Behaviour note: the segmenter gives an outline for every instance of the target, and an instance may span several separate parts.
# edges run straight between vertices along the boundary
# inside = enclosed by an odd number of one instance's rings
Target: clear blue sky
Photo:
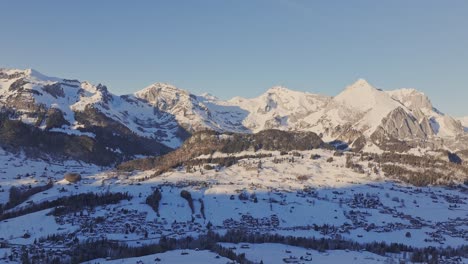
[[[45,1],[2,1],[0,7],[0,66],[37,69],[47,75],[105,83],[116,94],[131,93],[157,81],[168,82],[198,94],[208,92],[222,98],[228,98],[238,95],[249,97],[257,96],[273,85],[283,85],[295,90],[334,95],[361,76],[382,89],[414,87],[429,95],[436,107],[453,115],[468,115],[468,0],[439,1],[425,0],[358,1],[257,0],[225,0],[109,1]]]

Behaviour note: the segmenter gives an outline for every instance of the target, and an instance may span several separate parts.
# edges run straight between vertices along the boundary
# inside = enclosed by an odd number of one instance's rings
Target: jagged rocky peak
[[[138,97],[146,97],[154,95],[162,95],[175,94],[173,95],[180,94],[191,94],[187,91],[179,88],[171,84],[167,83],[158,82],[153,84],[152,84],[141,90],[136,92],[135,95]]]
[[[259,98],[274,98],[281,101],[286,101],[290,104],[296,102],[299,106],[302,102],[302,101],[307,99],[310,100],[314,98],[318,100],[326,100],[330,98],[328,97],[306,92],[292,90],[286,87],[282,86],[274,86],[270,88],[266,91],[266,92],[258,97]]]
[[[8,69],[4,68],[0,70],[0,85],[2,89],[9,89],[11,95],[19,91],[24,94],[26,93],[30,93],[30,95],[40,96],[43,92],[52,94],[56,98],[59,96],[63,96],[63,90],[62,85],[65,85],[69,88],[76,88],[80,85],[79,81],[73,80],[69,80],[47,76],[34,69]]]
[[[250,102],[253,100],[262,100],[262,101],[266,99],[268,100],[272,98],[273,97],[279,97],[296,94],[301,92],[291,90],[283,86],[273,86],[257,97],[255,98],[246,98],[239,96],[233,97],[228,101],[234,104],[237,104],[245,102]]]
[[[403,88],[396,90],[387,92],[394,100],[398,101],[413,111],[419,109],[428,110],[432,110],[433,106],[428,96],[418,90],[414,89]]]
[[[306,92],[291,90],[283,86],[274,86],[259,96],[254,98],[249,99],[238,97],[231,99],[228,103],[248,112],[247,117],[241,122],[252,131],[258,131],[269,128],[288,129],[292,129],[308,127],[309,123],[301,121],[308,116],[324,108],[329,101],[330,97],[318,95]]]
[[[18,69],[0,68],[0,81],[5,84],[1,86],[3,86],[7,83],[12,84],[12,82],[16,81],[20,81],[24,84],[28,83],[27,82],[26,79],[31,79],[33,70],[31,69],[26,69],[24,70]]]
[[[296,92],[294,91],[293,91],[284,86],[272,86],[274,87],[269,88],[266,93],[268,94],[268,93],[272,94],[270,93],[277,93],[275,94],[282,93],[287,93]]]
[[[142,99],[159,108],[159,109],[166,110],[169,108],[175,107],[180,101],[189,101],[197,97],[193,95],[187,91],[179,88],[171,84],[158,82],[151,85],[135,93],[135,97]]]
[[[284,86],[274,86],[270,88],[266,91],[266,92],[256,98],[259,98],[266,97],[274,95],[280,97],[287,97],[294,98],[298,99],[306,97],[314,97],[318,99],[322,99],[324,100],[332,98],[329,96],[321,95],[308,92],[293,90],[290,89]]]
[[[0,68],[0,79],[10,79],[22,77],[26,76],[25,71],[26,70],[21,70],[4,68]]]
[[[402,139],[411,139],[415,138],[424,139],[434,134],[427,119],[424,118],[422,122],[418,120],[412,115],[406,111],[402,107],[398,107],[390,113],[387,117],[383,119],[381,127],[390,135],[395,138]]]
[[[0,68],[0,79],[13,79],[25,77],[35,77],[39,79],[46,79],[50,78],[33,69],[29,68],[30,69],[22,69],[4,68]]]

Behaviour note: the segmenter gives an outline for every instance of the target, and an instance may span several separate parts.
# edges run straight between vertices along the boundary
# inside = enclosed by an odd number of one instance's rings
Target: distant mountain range
[[[159,109],[173,114],[179,123],[189,131],[194,131],[202,129],[211,129],[223,132],[243,132],[247,133],[256,132],[266,129],[272,129],[310,131],[321,134],[328,140],[340,140],[352,143],[361,136],[369,138],[373,135],[414,142],[438,142],[443,139],[451,139],[465,134],[463,126],[459,121],[434,108],[426,95],[414,89],[404,89],[392,91],[382,91],[373,87],[367,82],[361,79],[349,86],[342,92],[335,97],[331,97],[301,92],[293,91],[283,87],[273,87],[261,96],[251,99],[237,97],[227,101],[223,101],[211,96],[197,96],[170,85],[158,83],[137,92],[135,96],[145,100]]]
[[[168,84],[155,83],[131,95],[117,96],[108,91],[107,87],[101,84],[95,85],[82,81],[48,77],[34,70],[0,69],[0,104],[2,108],[2,122],[0,134],[1,145],[39,147],[47,152],[50,142],[60,142],[61,147],[54,148],[54,152],[82,159],[93,153],[104,164],[126,159],[140,155],[158,155],[180,146],[191,133],[202,130],[214,130],[218,132],[241,133],[253,133],[268,129],[316,132],[325,142],[339,142],[354,149],[372,152],[385,150],[406,151],[414,148],[431,149],[444,149],[454,152],[462,152],[468,150],[468,118],[457,119],[443,113],[434,107],[428,97],[423,93],[413,89],[403,89],[391,91],[381,91],[362,79],[347,87],[339,94],[333,97],[290,90],[284,87],[273,87],[258,97],[249,99],[238,97],[225,101],[210,95],[196,95]],[[27,142],[25,134],[18,132],[39,134],[37,142]],[[12,123],[17,128],[16,134],[11,132]]]

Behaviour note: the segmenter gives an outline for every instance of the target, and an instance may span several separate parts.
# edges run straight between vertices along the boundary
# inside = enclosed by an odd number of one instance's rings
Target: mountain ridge
[[[363,79],[358,79],[355,83],[348,86],[340,93],[333,97],[304,92],[295,91],[281,86],[274,86],[259,96],[252,98],[235,97],[226,101],[213,97],[198,96],[188,93],[186,97],[190,103],[186,102],[184,111],[188,112],[196,118],[182,120],[181,124],[189,131],[198,131],[204,129],[211,129],[221,132],[230,132],[253,133],[266,129],[295,130],[311,131],[323,135],[326,140],[342,140],[351,144],[362,136],[369,138],[375,133],[385,132],[385,137],[390,136],[403,140],[416,140],[413,145],[421,146],[421,142],[429,140],[450,139],[465,133],[461,124],[454,118],[445,114],[433,107],[430,100],[424,93],[414,89],[401,89],[390,91],[384,91],[373,86]],[[172,114],[181,120],[180,114],[169,109]],[[228,125],[223,125],[223,120],[234,122]],[[203,111],[196,112],[200,106]],[[446,145],[441,147],[454,147]],[[394,127],[396,125],[405,127]],[[396,118],[400,120],[390,120]]]
[[[107,164],[131,158],[136,155],[159,155],[179,146],[184,138],[183,131],[174,120],[170,114],[157,111],[151,106],[135,97],[129,96],[117,96],[109,92],[106,86],[101,84],[96,85],[83,81],[48,77],[34,70],[0,69],[0,105],[2,109],[2,119],[0,123],[2,130],[2,146],[11,146],[25,148],[43,146],[39,148],[50,154],[51,150],[55,154],[70,156],[90,162],[99,160],[103,163]],[[31,142],[27,131],[36,135],[37,142]],[[59,145],[46,147],[54,142]],[[109,158],[101,159],[104,155]]]
[[[423,93],[415,89],[402,89],[387,91],[374,87],[364,79],[359,79],[335,96],[329,96],[297,91],[281,86],[272,87],[258,97],[251,98],[235,97],[229,100],[222,100],[212,95],[195,95],[188,91],[166,83],[154,83],[132,94],[118,96],[111,93],[104,84],[93,85],[90,82],[49,77],[33,69],[22,70],[1,68],[0,73],[0,104],[14,113],[11,118],[47,131],[94,138],[94,129],[104,129],[112,127],[123,134],[154,141],[173,149],[179,147],[188,135],[197,131],[210,130],[223,133],[256,133],[263,130],[276,129],[287,131],[307,131],[316,133],[329,142],[338,140],[361,149],[387,148],[381,142],[403,142],[410,147],[443,148],[450,150],[462,150],[468,140],[467,131],[460,120],[444,114],[433,106],[429,98]],[[112,149],[120,151],[114,143]]]

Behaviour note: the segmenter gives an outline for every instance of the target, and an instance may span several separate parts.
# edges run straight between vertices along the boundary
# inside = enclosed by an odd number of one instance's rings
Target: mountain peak
[[[145,88],[146,89],[167,89],[180,90],[180,89],[173,85],[169,83],[160,82],[156,82]]]
[[[382,118],[388,115],[394,109],[401,105],[396,101],[392,99],[390,95],[372,86],[365,79],[360,79],[353,84],[349,86],[339,94],[332,99],[337,104],[353,110],[364,115],[364,120],[360,123],[364,126],[371,128],[369,131],[373,131],[381,122]]]
[[[34,82],[56,82],[61,80],[60,78],[52,77],[47,76],[34,69],[30,68],[26,69],[4,68],[0,68],[0,75],[10,76],[8,77],[11,78],[23,78],[25,77]]]
[[[405,88],[386,92],[395,100],[399,101],[400,103],[413,110],[419,109],[434,110],[431,102],[427,95],[422,92],[412,88]]]
[[[284,86],[274,86],[270,88],[262,95],[260,96],[269,96],[273,95],[282,96],[301,96],[310,93],[300,91],[292,90]]]
[[[8,76],[22,76],[20,77],[30,76],[32,71],[34,70],[30,69],[24,69],[6,68],[0,68],[0,74]]]
[[[204,92],[206,93],[201,94],[200,97],[203,97],[201,98],[206,99],[212,101],[218,101],[219,99],[219,98],[215,96],[210,93]]]
[[[37,80],[46,81],[60,81],[61,79],[54,77],[50,77],[45,75],[34,69],[31,68],[29,69],[24,70],[24,73],[31,78],[33,78]]]
[[[142,98],[146,97],[146,95],[150,94],[154,94],[154,95],[163,93],[166,94],[189,94],[189,92],[185,90],[179,88],[171,84],[167,83],[160,82],[156,82],[156,83],[150,85],[143,89],[139,91],[135,92],[135,96]]]
[[[364,79],[358,79],[357,81],[350,85],[345,88],[341,93],[336,96],[335,95],[335,100],[342,101],[360,101],[365,100],[363,101],[372,100],[375,96],[379,96],[379,94],[380,90],[377,89],[370,84]]]
[[[269,93],[285,92],[292,91],[287,88],[283,86],[274,86],[270,88],[266,91]]]
[[[346,88],[347,90],[350,89],[357,89],[376,90],[376,88],[371,85],[368,81],[362,78],[359,78],[358,80],[351,85]]]

